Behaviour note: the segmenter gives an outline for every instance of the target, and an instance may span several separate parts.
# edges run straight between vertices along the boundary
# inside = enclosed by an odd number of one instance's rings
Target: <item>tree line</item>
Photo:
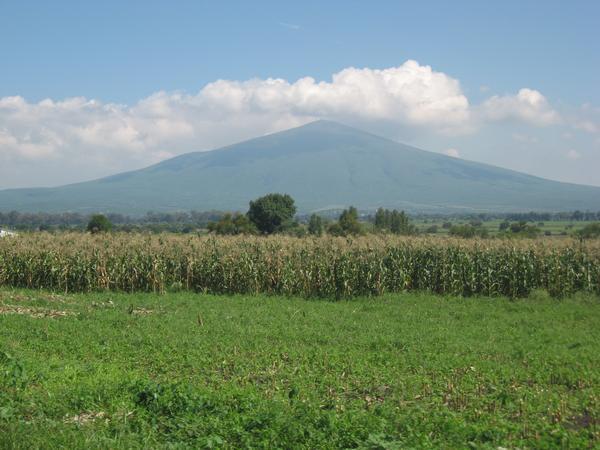
[[[293,198],[286,194],[272,193],[251,201],[247,213],[214,211],[166,212],[148,212],[143,216],[137,217],[114,213],[90,215],[70,212],[52,213],[0,212],[0,227],[18,230],[37,230],[46,231],[61,230],[114,231],[137,232],[141,231],[187,233],[203,230],[222,235],[283,233],[296,236],[329,234],[335,236],[362,235],[370,232],[409,235],[418,234],[417,227],[411,223],[406,212],[393,209],[379,208],[375,213],[361,215],[353,205],[341,211],[337,218],[332,218],[332,211],[308,216],[296,216],[297,209]],[[547,221],[558,220],[587,221],[600,220],[600,213],[576,211],[572,212],[536,212],[495,214],[487,213],[447,216],[435,214],[416,216],[422,218],[458,217],[469,218],[469,223],[458,224],[447,221],[441,227],[447,228],[450,235],[464,238],[479,237],[488,237],[488,230],[481,226],[485,221],[503,218],[499,228],[499,235],[535,237],[541,234],[540,229],[527,221]],[[595,235],[597,226],[587,227],[585,233],[586,238]],[[433,233],[438,232],[435,224],[431,227],[424,232]]]
[[[124,231],[150,231],[191,232],[201,228],[205,228],[209,222],[220,219],[226,213],[221,211],[151,212],[138,217],[115,213],[109,213],[103,214],[113,226],[115,230]],[[0,211],[0,227],[26,231],[78,230],[85,230],[94,214],[85,214],[72,212],[54,213],[39,212],[35,213],[13,211],[5,212]]]
[[[310,235],[319,236],[325,234],[336,236],[360,235],[365,234],[369,231],[398,234],[416,234],[417,230],[410,222],[404,211],[390,210],[382,208],[378,209],[373,219],[373,226],[369,227],[360,219],[358,210],[352,206],[342,211],[337,220],[330,220],[315,213],[311,214],[305,222],[299,220],[295,217],[296,211],[295,201],[289,195],[273,193],[259,198],[250,202],[249,209],[246,214],[237,213],[225,214],[220,220],[208,223],[208,231],[223,235],[250,234],[267,234],[280,233],[298,236]],[[369,222],[371,217],[366,217]]]
[[[586,211],[574,210],[576,211],[548,212],[531,211],[529,212],[498,212],[476,213],[452,213],[448,214],[440,213],[417,213],[413,215],[414,219],[421,220],[426,220],[439,221],[447,219],[460,220],[468,222],[478,220],[484,222],[498,220],[513,222],[534,222],[557,221],[600,221],[600,211]]]

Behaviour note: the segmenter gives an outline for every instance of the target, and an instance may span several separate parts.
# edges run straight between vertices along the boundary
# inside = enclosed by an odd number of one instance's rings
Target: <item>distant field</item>
[[[0,448],[320,448],[590,448],[600,445],[600,334],[600,299],[588,295],[554,301],[540,292],[525,300],[440,297],[424,295],[389,295],[373,299],[332,302],[273,297],[213,296],[189,294],[99,294],[59,295],[36,291],[0,290]]]
[[[542,236],[547,231],[551,232],[551,236],[560,237],[571,236],[577,231],[590,224],[596,221],[566,221],[552,220],[554,221],[532,222],[527,222],[531,225],[537,226],[541,231]],[[449,228],[443,228],[443,224],[448,222],[454,225],[469,223],[469,221],[461,220],[450,220],[446,219],[434,220],[416,220],[414,222],[420,232],[426,232],[431,226],[436,226],[437,230],[436,234],[445,235],[449,232]],[[486,229],[491,237],[498,234],[500,224],[505,220],[491,220],[482,222],[481,227]]]

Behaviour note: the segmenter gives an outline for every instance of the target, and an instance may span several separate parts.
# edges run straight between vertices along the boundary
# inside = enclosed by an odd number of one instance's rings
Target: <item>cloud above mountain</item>
[[[33,185],[30,179],[25,182],[14,174],[17,168],[38,166],[39,185],[75,181],[139,167],[185,152],[210,149],[238,141],[300,125],[319,118],[348,122],[369,129],[370,124],[386,124],[391,129],[409,128],[415,135],[460,136],[475,134],[484,124],[512,121],[536,127],[562,124],[564,120],[540,91],[524,88],[513,94],[492,96],[478,105],[472,105],[457,79],[409,59],[400,66],[383,69],[358,68],[350,67],[333,74],[330,81],[318,81],[311,77],[305,77],[293,82],[278,78],[254,79],[244,81],[218,80],[208,84],[195,94],[160,91],[129,106],[78,97],[57,101],[48,99],[33,104],[19,96],[0,98],[0,178],[4,179],[0,188],[18,185]],[[590,129],[595,125],[578,118],[577,126]],[[62,172],[43,170],[43,163],[48,167],[63,168]]]
[[[483,103],[482,108],[485,119],[494,121],[497,120],[514,120],[526,122],[538,126],[545,126],[561,123],[561,118],[558,112],[553,109],[548,101],[539,91],[526,88],[522,88],[516,95],[494,96],[488,99]]]
[[[292,83],[282,79],[251,80],[242,82],[221,80],[208,84],[194,99],[208,108],[235,114],[289,114],[306,117],[348,117],[396,122],[406,125],[423,126],[440,131],[453,130],[467,126],[470,120],[469,101],[462,91],[458,81],[441,72],[434,72],[430,66],[423,66],[410,59],[401,66],[382,70],[347,68],[333,75],[331,82],[318,82],[309,76]]]

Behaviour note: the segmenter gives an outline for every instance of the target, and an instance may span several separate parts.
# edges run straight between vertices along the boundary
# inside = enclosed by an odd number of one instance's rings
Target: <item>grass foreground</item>
[[[600,299],[588,294],[557,300],[538,291],[526,300],[446,297],[421,294],[400,294],[335,302],[260,296],[216,296],[182,293],[164,295],[107,293],[60,295],[37,291],[0,289],[0,448],[348,448],[383,449],[406,448],[591,448],[600,445]]]

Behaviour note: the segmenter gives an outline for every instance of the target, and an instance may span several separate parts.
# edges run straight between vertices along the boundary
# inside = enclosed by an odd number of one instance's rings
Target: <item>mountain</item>
[[[201,210],[247,210],[249,200],[270,192],[288,193],[295,199],[300,212],[339,208],[350,205],[363,209],[374,209],[380,206],[404,209],[410,211],[499,211],[540,210],[600,210],[600,188],[552,181],[513,171],[421,150],[333,122],[317,121],[304,126],[250,140],[212,151],[185,154],[143,169],[124,173],[92,181],[51,188],[14,189],[0,191],[0,210],[41,211],[119,212],[131,214],[142,214],[148,211]]]

